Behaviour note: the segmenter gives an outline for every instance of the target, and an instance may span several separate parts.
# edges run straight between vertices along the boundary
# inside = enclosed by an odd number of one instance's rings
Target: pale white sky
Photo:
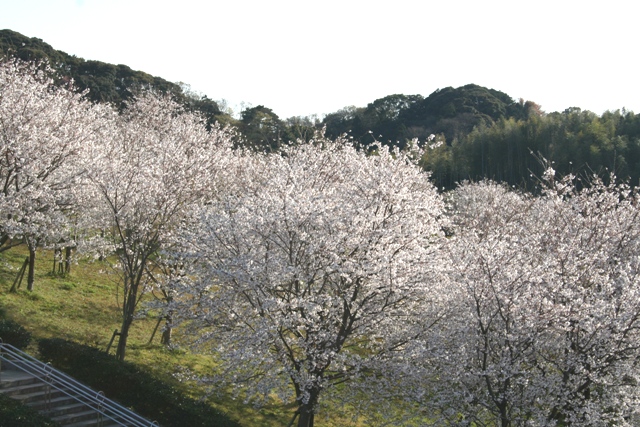
[[[548,113],[574,106],[600,113],[625,107],[640,114],[640,84],[637,60],[639,7],[631,0],[609,0],[605,2],[562,0],[549,1],[489,0],[389,0],[385,1],[325,0],[179,0],[0,0],[0,29],[11,29],[27,36],[40,38],[56,49],[87,59],[126,65],[173,82],[184,82],[215,100],[226,99],[233,105],[244,103],[269,107],[283,119],[291,116],[330,113],[350,105],[363,107],[376,99],[396,93],[430,95],[435,89],[472,83],[503,91],[512,97],[535,101]]]

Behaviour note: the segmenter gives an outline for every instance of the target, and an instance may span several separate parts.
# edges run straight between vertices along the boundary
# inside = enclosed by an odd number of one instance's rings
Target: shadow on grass
[[[39,342],[40,355],[44,362],[50,362],[53,366],[95,389],[103,391],[106,396],[130,408],[149,419],[157,421],[162,426],[175,426],[214,427],[218,426],[239,427],[241,426],[227,416],[201,401],[186,396],[174,385],[157,377],[153,373],[131,363],[118,361],[114,357],[91,347],[60,339],[44,339]]]

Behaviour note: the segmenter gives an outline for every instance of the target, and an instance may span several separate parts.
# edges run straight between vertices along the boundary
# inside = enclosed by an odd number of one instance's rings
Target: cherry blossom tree
[[[55,85],[52,78],[53,72],[47,65],[25,62],[15,59],[0,60],[0,181],[2,186],[0,190],[0,252],[18,244],[26,243],[30,253],[29,261],[28,290],[32,289],[36,249],[41,245],[66,239],[70,220],[76,211],[80,190],[79,179],[83,170],[80,160],[82,150],[85,144],[91,144],[103,122],[102,117],[109,114],[108,108],[92,105],[84,99],[83,95],[73,90],[73,86],[60,87]]]
[[[428,363],[438,365],[440,373],[431,402],[448,422],[457,425],[501,425],[576,426],[633,425],[637,423],[639,334],[640,296],[638,289],[638,245],[640,241],[637,195],[624,185],[605,185],[596,178],[580,191],[574,186],[573,177],[555,181],[553,170],[547,170],[544,192],[538,197],[523,195],[493,183],[465,184],[455,192],[454,235],[447,246],[450,255],[451,283],[459,296],[456,315],[440,325],[440,352],[429,354]]]
[[[437,398],[432,402],[448,421],[458,425],[500,426],[523,425],[531,418],[530,403],[538,397],[530,383],[536,369],[535,350],[548,328],[545,322],[546,308],[540,301],[539,294],[543,283],[542,274],[547,267],[544,258],[540,256],[538,242],[538,219],[536,215],[536,198],[515,192],[495,183],[464,184],[454,193],[453,235],[446,246],[450,256],[451,286],[458,296],[455,313],[448,322],[441,324],[441,344],[438,351],[428,355],[430,362],[439,366],[442,373],[433,384],[438,389]]]
[[[186,220],[185,214],[194,204],[203,203],[215,189],[216,173],[223,170],[231,149],[233,136],[231,132],[216,126],[207,132],[204,120],[195,114],[185,112],[167,96],[144,92],[120,116],[111,134],[106,136],[102,143],[94,145],[89,157],[91,165],[86,171],[100,201],[96,216],[101,221],[105,234],[118,258],[118,270],[121,274],[122,322],[116,356],[123,361],[130,327],[142,296],[161,277],[161,270],[154,271],[154,259],[173,242],[173,232],[180,223]]]
[[[225,368],[219,379],[236,387],[250,401],[259,404],[276,392],[286,403],[295,398],[298,408],[291,422],[301,427],[312,426],[322,398],[340,384],[382,377],[394,358],[443,316],[441,281],[437,279],[439,264],[434,261],[442,238],[443,202],[426,175],[406,154],[381,148],[376,155],[368,156],[342,140],[332,142],[319,135],[309,143],[283,149],[282,155],[247,154],[242,171],[235,175],[234,191],[224,192],[201,210],[200,227],[184,230],[183,241],[188,243],[183,255],[191,281],[183,281],[174,300],[176,312],[189,321],[198,346],[218,354]]]
[[[611,177],[611,184],[605,185],[597,176],[580,192],[573,185],[572,176],[558,182],[551,181],[545,198],[550,207],[547,212],[555,214],[548,219],[545,236],[541,238],[541,248],[550,254],[549,267],[546,271],[546,300],[553,304],[555,317],[552,337],[545,344],[545,352],[539,356],[546,371],[557,373],[552,379],[547,377],[545,384],[554,398],[547,412],[547,420],[556,420],[558,424],[578,426],[621,425],[637,425],[639,395],[637,384],[639,375],[637,363],[640,352],[640,288],[639,264],[640,234],[638,194],[623,184],[614,185],[615,177]]]

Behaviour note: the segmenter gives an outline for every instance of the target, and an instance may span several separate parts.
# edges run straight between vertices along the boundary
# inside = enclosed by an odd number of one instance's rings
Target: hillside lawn
[[[82,260],[72,266],[69,274],[65,276],[52,273],[54,254],[50,251],[38,251],[34,292],[26,291],[26,274],[19,291],[11,293],[10,289],[28,253],[24,246],[0,253],[0,315],[19,323],[31,333],[33,338],[26,351],[38,358],[38,339],[59,338],[100,350],[105,351],[114,331],[120,327],[121,319],[116,297],[118,276],[107,262],[102,261]],[[258,409],[243,403],[241,399],[233,399],[229,394],[219,392],[207,397],[203,386],[193,382],[180,382],[173,375],[184,367],[197,373],[206,374],[215,370],[215,361],[212,356],[194,354],[186,347],[177,346],[168,348],[160,344],[161,330],[156,333],[153,342],[148,344],[157,322],[157,315],[150,311],[146,316],[136,320],[131,331],[127,352],[127,361],[177,389],[185,396],[203,400],[209,405],[242,427],[259,426],[270,427],[288,425],[296,405],[287,405],[275,400],[270,405]],[[318,424],[326,427],[371,425],[362,420],[356,421],[346,408],[340,408],[330,414],[326,410],[317,417]],[[174,340],[181,341],[180,329],[174,331]],[[112,356],[115,352],[115,343],[110,350]],[[121,402],[127,406],[135,406],[130,402]],[[143,414],[152,420],[152,416]]]

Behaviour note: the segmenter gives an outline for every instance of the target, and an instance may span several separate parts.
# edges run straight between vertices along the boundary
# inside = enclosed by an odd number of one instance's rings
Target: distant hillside
[[[443,134],[448,141],[465,135],[478,125],[490,125],[501,119],[508,118],[523,119],[533,111],[540,112],[538,105],[530,101],[515,101],[505,93],[473,84],[469,84],[458,88],[449,87],[437,90],[424,99],[421,95],[392,95],[376,100],[364,108],[347,108],[328,115],[324,120],[329,135],[336,136],[345,132],[351,132],[354,137],[364,143],[370,143],[375,139],[393,145],[403,146],[405,142],[414,138],[425,139],[431,134]]]
[[[159,77],[155,77],[141,71],[135,71],[125,65],[116,65],[92,60],[88,61],[55,49],[40,39],[27,37],[17,32],[5,29],[0,31],[0,56],[15,56],[21,59],[37,61],[48,60],[50,64],[59,74],[63,78],[67,77],[73,79],[77,87],[81,90],[89,89],[89,98],[96,102],[107,102],[121,106],[134,95],[136,91],[146,88],[152,88],[159,91],[172,94],[179,101],[189,108],[201,111],[210,123],[220,119],[224,116],[216,102],[206,97],[200,97],[184,92],[180,85],[167,81]]]
[[[619,179],[629,179],[632,185],[640,183],[640,116],[625,110],[605,113],[600,116],[576,107],[546,115],[534,101],[515,100],[503,92],[473,84],[439,89],[427,96],[395,94],[374,100],[365,107],[349,106],[319,119],[312,117],[279,118],[268,106],[261,105],[245,109],[237,119],[223,113],[216,102],[204,96],[197,95],[179,85],[123,65],[115,65],[97,61],[87,61],[54,49],[39,38],[29,38],[10,30],[0,30],[0,55],[14,55],[25,60],[48,60],[64,82],[72,77],[80,89],[90,89],[89,96],[95,102],[108,102],[121,106],[140,89],[151,88],[171,94],[189,109],[202,112],[210,124],[217,121],[236,126],[244,140],[243,145],[262,151],[278,151],[282,145],[295,144],[298,139],[309,140],[317,130],[325,128],[327,136],[334,137],[348,133],[356,144],[366,147],[378,142],[402,148],[415,137],[423,144],[432,133],[443,144],[426,152],[423,161],[424,168],[433,173],[433,179],[439,188],[454,188],[458,182],[488,178],[526,188],[535,188],[537,175],[542,172],[539,158],[543,157],[553,163],[559,174],[615,173]]]
[[[216,120],[237,125],[250,144],[272,150],[282,143],[289,143],[300,137],[307,138],[313,134],[313,130],[326,126],[328,135],[335,136],[348,132],[363,145],[373,141],[373,137],[396,144],[404,145],[405,141],[415,137],[424,138],[433,133],[442,133],[449,139],[468,133],[479,123],[489,124],[506,117],[521,118],[525,116],[525,103],[517,102],[503,92],[471,84],[456,89],[451,87],[440,89],[425,98],[421,95],[391,95],[374,101],[366,107],[348,107],[328,115],[320,122],[307,118],[296,117],[283,120],[268,107],[258,106],[245,110],[240,120],[236,121],[222,112],[215,101],[188,93],[179,85],[120,64],[116,65],[92,60],[88,61],[55,49],[41,39],[27,37],[12,30],[0,30],[0,55],[14,55],[24,60],[48,60],[53,68],[63,77],[73,78],[80,90],[90,89],[89,98],[96,102],[109,102],[120,106],[132,97],[134,93],[142,88],[151,88],[171,94],[190,108],[201,111],[211,123]]]

